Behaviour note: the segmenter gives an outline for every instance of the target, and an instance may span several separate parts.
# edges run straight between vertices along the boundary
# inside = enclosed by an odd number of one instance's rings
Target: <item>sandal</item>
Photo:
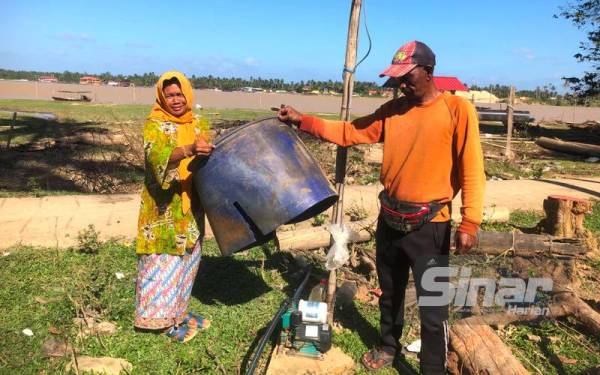
[[[187,325],[196,329],[204,330],[210,327],[211,322],[203,317],[201,315],[190,312],[188,312],[188,313],[184,318],[182,322],[185,325]]]
[[[395,355],[391,354],[387,352],[381,347],[376,347],[365,353],[362,357],[361,361],[364,366],[369,370],[373,371],[378,370],[385,367],[392,366],[394,359]]]
[[[165,332],[166,335],[175,341],[182,343],[188,342],[197,335],[198,329],[195,327],[188,326],[186,323],[186,325],[174,326],[169,329]]]

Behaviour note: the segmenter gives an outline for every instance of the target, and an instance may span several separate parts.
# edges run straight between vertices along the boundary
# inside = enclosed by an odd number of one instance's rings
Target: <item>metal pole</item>
[[[356,60],[358,37],[358,30],[362,0],[353,0],[351,8],[348,31],[346,52],[343,79],[343,93],[340,117],[341,120],[348,121],[350,117],[351,100],[353,91],[354,81],[354,71],[356,64]],[[336,165],[335,180],[336,188],[339,198],[333,208],[332,224],[342,224],[343,218],[343,207],[344,183],[347,160],[347,147],[338,147],[336,154]],[[328,322],[333,325],[333,320],[334,298],[337,285],[337,281],[336,270],[331,270],[329,276],[326,301],[328,305]]]

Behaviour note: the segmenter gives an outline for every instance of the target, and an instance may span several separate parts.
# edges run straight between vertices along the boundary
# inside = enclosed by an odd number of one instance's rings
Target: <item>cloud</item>
[[[87,33],[83,32],[84,33],[74,33],[64,32],[66,33],[61,33],[57,35],[58,39],[65,41],[79,43],[95,43],[96,39]]]
[[[259,61],[256,58],[252,57],[247,57],[244,61],[245,65],[249,67],[256,67],[260,65]]]
[[[531,49],[530,49],[526,47],[522,47],[515,49],[513,52],[518,56],[527,60],[534,60],[536,57]]]

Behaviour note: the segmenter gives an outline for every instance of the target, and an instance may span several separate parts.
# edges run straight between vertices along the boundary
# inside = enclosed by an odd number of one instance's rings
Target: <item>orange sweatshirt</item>
[[[383,157],[380,180],[389,195],[399,200],[418,203],[437,201],[448,203],[432,221],[443,222],[451,219],[451,202],[458,192],[462,190],[462,221],[459,227],[459,231],[475,235],[482,219],[485,178],[482,152],[479,137],[479,127],[477,114],[474,107],[468,101],[448,93],[443,93],[424,105],[410,107],[404,98],[394,99],[386,103],[373,113],[350,122],[325,120],[318,117],[303,115],[300,129],[322,139],[344,146],[383,142]]]

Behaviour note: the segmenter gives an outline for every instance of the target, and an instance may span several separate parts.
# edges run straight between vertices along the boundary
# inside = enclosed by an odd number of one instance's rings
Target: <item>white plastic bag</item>
[[[332,224],[329,230],[333,238],[333,244],[327,254],[325,268],[330,271],[339,268],[345,264],[349,258],[349,253],[347,247],[348,240],[350,236],[350,231],[346,225]]]

